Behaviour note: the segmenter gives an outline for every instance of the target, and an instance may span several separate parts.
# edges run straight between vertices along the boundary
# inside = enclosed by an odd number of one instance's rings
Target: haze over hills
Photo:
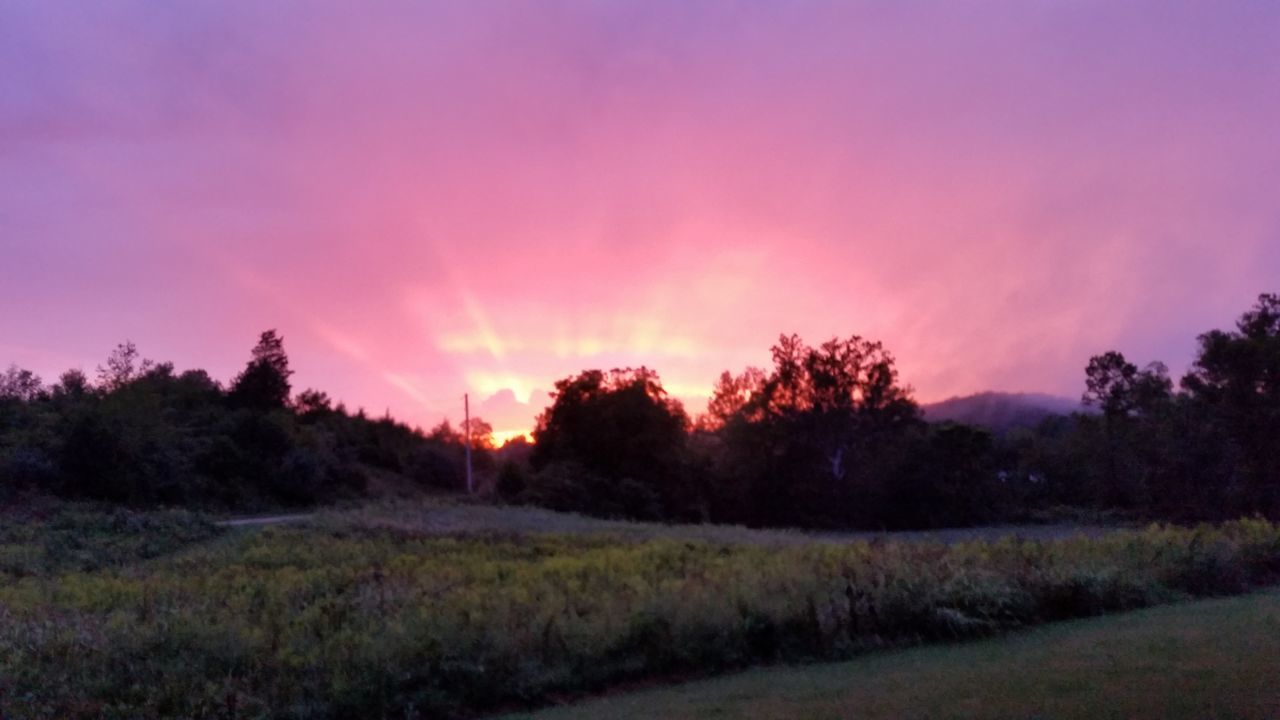
[[[1058,415],[1064,415],[1087,410],[1079,400],[1065,397],[1041,393],[1013,393],[989,391],[967,396],[955,397],[940,402],[922,405],[922,410],[926,419],[931,422],[951,421],[979,425],[1000,433],[1021,427],[1034,427],[1047,417]]]

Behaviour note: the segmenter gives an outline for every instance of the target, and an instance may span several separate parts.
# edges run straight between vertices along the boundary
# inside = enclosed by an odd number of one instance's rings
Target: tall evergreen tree
[[[273,329],[262,333],[258,342],[252,351],[252,357],[245,369],[234,379],[230,393],[230,401],[238,407],[266,411],[288,407],[291,390],[289,378],[293,373],[283,346],[283,338]]]

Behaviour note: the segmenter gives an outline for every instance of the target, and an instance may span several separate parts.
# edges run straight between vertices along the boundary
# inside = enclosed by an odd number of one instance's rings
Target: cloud
[[[96,357],[127,336],[154,355],[230,377],[262,328],[283,330],[301,384],[426,424],[457,417],[461,394],[516,396],[492,411],[513,425],[537,414],[537,389],[588,367],[653,366],[691,408],[721,370],[764,364],[779,332],[797,332],[811,340],[856,333],[885,340],[923,400],[992,388],[1077,394],[1088,355],[1115,347],[1135,357],[1185,364],[1198,332],[1228,323],[1280,275],[1274,189],[1280,186],[1280,66],[1274,60],[1277,8],[1262,3],[1206,7],[1094,2],[901,5],[552,2],[529,8],[479,3],[209,3],[170,8],[130,1],[69,10],[46,2],[0,6],[0,306],[0,337],[58,358]]]
[[[534,427],[536,417],[552,402],[550,396],[544,391],[539,390],[531,393],[526,401],[521,401],[511,389],[503,389],[489,396],[473,407],[473,412],[491,424],[500,441],[528,431]]]

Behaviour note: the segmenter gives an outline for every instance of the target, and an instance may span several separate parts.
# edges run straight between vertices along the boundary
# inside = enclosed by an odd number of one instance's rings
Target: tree
[[[470,435],[472,450],[494,450],[493,432],[492,425],[484,420],[474,415],[470,419],[470,433],[463,427],[454,428],[452,424],[446,419],[432,429],[427,435],[428,439],[434,440],[441,443],[463,446],[468,434]]]
[[[136,346],[132,341],[126,341],[117,345],[107,359],[105,366],[101,365],[97,366],[98,386],[104,392],[113,392],[123,387],[150,370],[154,364],[151,360],[141,358]]]
[[[466,434],[463,427],[455,428],[448,419],[444,419],[427,433],[419,436],[426,441],[425,445],[412,453],[407,464],[410,476],[420,483],[450,490],[461,490],[465,488]],[[470,429],[473,471],[482,478],[488,478],[495,468],[493,453],[492,429],[489,423],[477,417],[472,417]]]
[[[4,373],[0,374],[0,400],[8,399],[23,402],[33,402],[42,396],[45,391],[40,377],[29,370],[23,369],[14,364],[9,367]]]
[[[1149,413],[1171,397],[1172,387],[1167,368],[1163,363],[1155,362],[1140,370],[1119,352],[1111,351],[1092,357],[1086,369],[1086,391],[1081,399],[1086,405],[1098,406],[1108,418],[1119,418],[1141,413]]]
[[[1280,513],[1280,454],[1277,450],[1280,434],[1280,294],[1262,294],[1252,309],[1242,315],[1234,331],[1214,330],[1199,336],[1199,351],[1193,366],[1182,381],[1182,386],[1203,410],[1203,422],[1218,426],[1229,439],[1229,451],[1239,457],[1239,476],[1244,485],[1234,494],[1239,498],[1241,511],[1259,511],[1274,515]]]
[[[723,372],[714,386],[706,413],[699,417],[697,425],[700,429],[711,431],[722,429],[727,423],[736,418],[759,420],[761,409],[758,404],[752,405],[752,400],[761,396],[766,379],[765,372],[758,368],[750,367],[737,376],[727,371]]]
[[[1083,435],[1092,434],[1083,466],[1090,471],[1085,485],[1091,488],[1093,501],[1104,506],[1140,511],[1152,505],[1166,481],[1162,476],[1167,459],[1159,442],[1160,432],[1172,403],[1172,386],[1166,366],[1154,361],[1141,370],[1121,353],[1110,351],[1091,358],[1086,368],[1086,390],[1082,398],[1085,405],[1100,407],[1102,419],[1083,419],[1076,430]]]
[[[556,382],[552,405],[539,416],[534,434],[535,443],[531,457],[532,466],[560,484],[571,483],[590,496],[582,510],[602,512],[606,506],[618,513],[641,517],[657,512],[669,518],[693,512],[698,500],[688,496],[684,472],[689,420],[681,404],[667,395],[656,373],[643,367],[636,369],[590,370]],[[626,490],[621,497],[605,497],[609,493]],[[641,496],[651,496],[654,502],[645,501]]]
[[[469,421],[469,433],[464,428],[464,433],[470,436],[472,450],[492,451],[495,447],[493,437],[493,429],[491,424],[481,418],[473,416]]]
[[[845,339],[835,338],[811,348],[795,335],[782,335],[772,349],[773,367],[769,373],[751,368],[738,377],[724,372],[715,388],[702,427],[714,430],[721,440],[717,460],[717,505],[733,520],[758,524],[845,525],[866,520],[872,515],[872,498],[903,438],[922,421],[909,389],[899,384],[894,359],[882,344],[855,335]]]
[[[90,383],[84,372],[79,369],[69,369],[61,375],[58,382],[52,389],[56,397],[82,398],[89,394],[92,390]]]
[[[235,406],[262,411],[268,411],[288,407],[291,389],[289,378],[292,374],[283,345],[283,338],[273,329],[262,333],[246,368],[234,379],[230,393],[230,400]]]
[[[897,528],[945,527],[989,522],[999,514],[1006,496],[999,482],[994,437],[989,430],[968,425],[944,421],[910,434],[906,458],[898,470],[898,475],[886,491],[893,501],[886,504],[881,522],[884,527]]]
[[[299,394],[295,402],[295,409],[301,418],[308,419],[315,419],[324,417],[333,412],[331,399],[326,392],[308,388]]]

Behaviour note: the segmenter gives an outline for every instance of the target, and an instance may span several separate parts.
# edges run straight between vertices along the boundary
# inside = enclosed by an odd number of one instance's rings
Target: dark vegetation
[[[362,411],[351,413],[319,391],[307,390],[292,398],[289,363],[281,339],[273,330],[263,333],[244,370],[225,387],[202,370],[176,372],[172,364],[143,360],[132,342],[119,345],[91,382],[83,372],[71,369],[50,387],[33,374],[15,367],[0,375],[0,499],[44,495],[130,504],[249,509],[317,503],[366,494],[370,479],[390,472],[417,487],[456,491],[462,487],[463,437],[446,423],[427,434],[387,418],[370,418]],[[478,420],[472,431],[487,433],[487,425]]]
[[[1161,363],[1138,367],[1116,351],[1094,356],[1085,371],[1087,412],[1027,419],[991,406],[991,427],[947,421],[929,422],[898,376],[893,357],[880,343],[856,336],[811,347],[795,336],[782,336],[773,349],[772,368],[722,374],[705,413],[694,419],[665,392],[656,373],[646,368],[584,372],[557,382],[553,404],[539,417],[534,444],[513,443],[493,453],[486,424],[475,421],[470,431],[486,496],[609,517],[793,527],[896,529],[967,525],[1039,517],[1070,507],[1134,518],[1192,521],[1280,513],[1280,299],[1267,293],[1230,329],[1201,334],[1195,364],[1176,386]],[[364,494],[371,479],[391,475],[413,488],[461,489],[464,436],[446,423],[427,433],[387,419],[349,413],[316,390],[291,395],[289,364],[279,336],[264,332],[245,369],[226,388],[199,369],[176,374],[172,365],[142,361],[131,343],[120,346],[92,382],[73,369],[51,386],[17,367],[0,376],[0,495],[40,494],[131,503],[241,507],[315,503]]]
[[[512,498],[597,514],[742,523],[757,526],[840,527],[897,529],[971,524],[1040,517],[1068,508],[1133,518],[1191,521],[1280,514],[1280,296],[1263,294],[1232,331],[1213,330],[1200,336],[1196,360],[1177,388],[1160,362],[1139,368],[1116,351],[1095,356],[1085,370],[1087,412],[1058,415],[1041,410],[1033,423],[1007,403],[992,397],[989,427],[945,421],[929,423],[898,378],[892,357],[880,344],[856,336],[810,348],[794,336],[783,336],[773,350],[773,368],[722,374],[706,413],[692,424],[679,404],[666,397],[652,371],[589,372],[560,382],[553,406],[539,420],[533,477]],[[637,462],[626,451],[642,448],[647,462]]]

